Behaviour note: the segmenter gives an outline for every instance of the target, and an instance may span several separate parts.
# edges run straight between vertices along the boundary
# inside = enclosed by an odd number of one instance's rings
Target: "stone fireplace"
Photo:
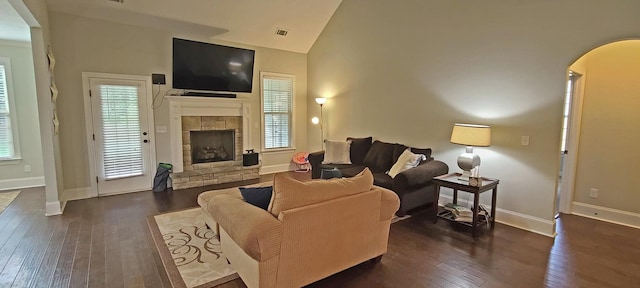
[[[237,99],[228,99],[201,97],[167,96],[170,101],[172,154],[172,160],[174,165],[173,172],[171,176],[174,190],[247,180],[259,178],[260,165],[246,167],[242,165],[242,152],[250,147],[250,135],[244,135],[244,131],[248,131],[250,120],[250,105]]]

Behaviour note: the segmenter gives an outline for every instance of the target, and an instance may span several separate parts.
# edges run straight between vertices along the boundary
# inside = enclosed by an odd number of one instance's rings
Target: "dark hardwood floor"
[[[459,231],[443,221],[433,224],[427,213],[417,212],[409,219],[392,224],[388,252],[379,264],[365,263],[314,283],[309,287],[577,287],[640,287],[640,230],[618,225],[570,215],[561,215],[558,226],[559,235],[554,239],[499,224],[492,233],[485,233],[475,240],[463,231]],[[197,188],[164,193],[143,192],[68,202],[64,215],[44,217],[44,189],[24,189],[18,197],[0,216],[0,287],[171,287],[147,227],[146,218],[163,212],[197,206],[196,197],[205,188]],[[239,279],[219,287],[246,287]],[[297,177],[306,177],[298,173]]]

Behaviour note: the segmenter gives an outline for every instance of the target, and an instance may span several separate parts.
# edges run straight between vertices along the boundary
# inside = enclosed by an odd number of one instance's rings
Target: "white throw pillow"
[[[352,164],[350,157],[350,149],[351,141],[337,141],[325,140],[325,152],[324,159],[322,164]]]
[[[388,172],[388,175],[393,178],[398,174],[404,171],[415,167],[419,164],[421,160],[426,159],[425,155],[419,154],[415,154],[410,151],[410,149],[406,149],[399,157],[397,161]]]

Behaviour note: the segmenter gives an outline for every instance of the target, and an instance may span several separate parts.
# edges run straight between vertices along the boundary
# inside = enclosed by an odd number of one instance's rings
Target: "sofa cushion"
[[[293,178],[287,173],[279,173],[274,176],[273,189],[273,195],[270,202],[268,211],[273,215],[277,217],[283,211],[312,204],[369,191],[373,188],[373,176],[369,170],[365,169],[359,174],[351,178],[337,178],[326,180],[314,180],[303,182],[297,180]]]
[[[360,138],[354,138],[350,137],[346,139],[351,141],[350,156],[352,164],[358,164],[358,165],[362,164],[364,159],[372,144],[372,137]]]
[[[204,208],[207,207],[208,203],[215,197],[221,195],[229,195],[235,198],[239,199],[243,199],[243,198],[237,186],[232,188],[220,189],[207,191],[200,193],[197,198],[197,201],[200,206]],[[244,186],[245,187],[265,187],[274,185],[272,181],[263,182]]]
[[[261,208],[267,211],[272,195],[273,186],[268,186],[266,187],[239,187],[240,192],[243,198],[246,202]]]
[[[326,147],[325,152],[324,159],[321,164],[352,164],[350,157],[350,151],[351,141],[337,141],[325,140],[324,142]]]
[[[385,172],[389,170],[394,162],[393,161],[393,153],[394,155],[395,144],[387,143],[376,140],[372,145],[364,159],[363,162],[364,165],[370,168],[373,173],[381,172]]]
[[[394,181],[390,176],[385,173],[380,172],[378,173],[373,174],[374,181],[374,185],[386,188],[392,190]]]

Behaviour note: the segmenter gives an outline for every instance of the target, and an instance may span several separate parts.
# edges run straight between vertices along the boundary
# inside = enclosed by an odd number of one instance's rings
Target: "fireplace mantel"
[[[182,116],[238,116],[242,117],[243,138],[242,152],[252,146],[250,129],[251,117],[251,105],[246,99],[230,98],[200,97],[174,96],[164,96],[169,102],[171,145],[171,158],[173,166],[173,172],[178,173],[183,172],[183,157]]]

